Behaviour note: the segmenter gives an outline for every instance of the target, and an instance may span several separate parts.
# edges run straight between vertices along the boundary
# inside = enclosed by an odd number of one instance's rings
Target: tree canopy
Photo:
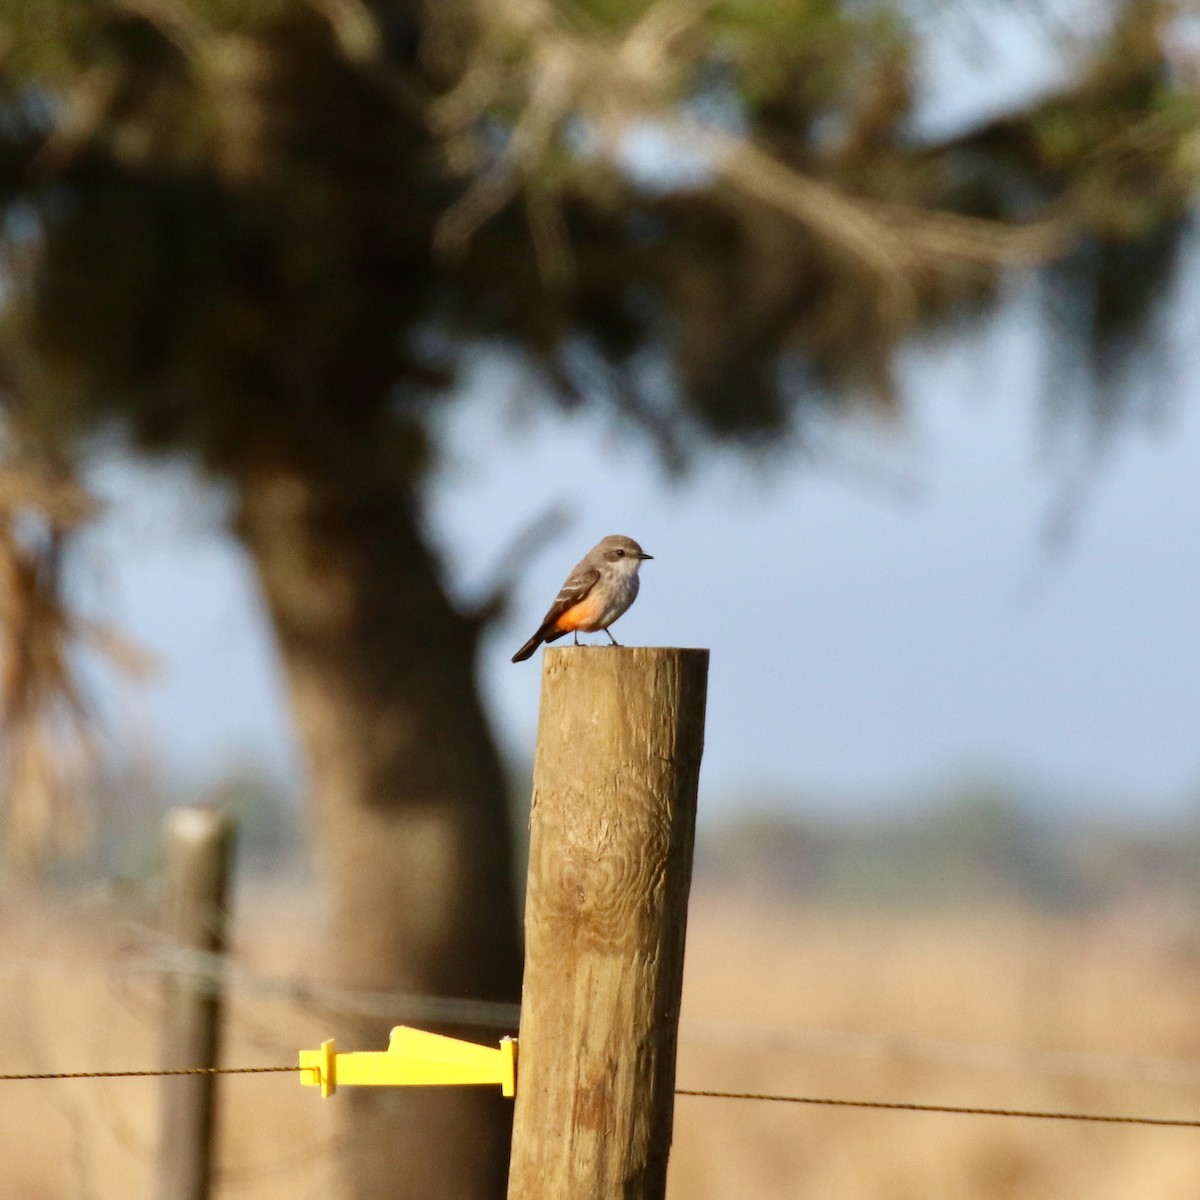
[[[1134,343],[1177,261],[1196,192],[1200,93],[1176,6],[1147,0],[1117,2],[1099,32],[1062,35],[1063,79],[1055,92],[979,126],[931,138],[915,122],[926,38],[948,11],[987,30],[982,7],[817,0],[441,0],[8,0],[0,9],[0,383],[7,458],[24,472],[7,515],[64,489],[80,452],[112,430],[140,449],[184,452],[244,490],[267,471],[304,465],[343,482],[362,478],[364,445],[417,512],[424,466],[436,452],[430,415],[454,398],[458,364],[481,347],[501,347],[527,367],[531,402],[607,406],[678,466],[712,440],[772,446],[813,406],[897,403],[891,364],[906,337],[985,312],[1007,271],[1039,267],[1053,280],[1061,347],[1103,359]],[[55,597],[62,538],[83,510],[41,503],[43,538],[9,536],[8,636],[46,647],[39,684],[33,655],[9,653],[10,758],[37,765],[49,756],[13,749],[38,710],[79,715],[62,647],[73,627]]]
[[[161,0],[10,2],[0,21],[7,48],[0,144],[0,193],[6,208],[3,370],[7,409],[37,425],[87,433],[117,421],[141,444],[192,450],[218,470],[236,471],[263,455],[292,454],[356,425],[396,440],[398,462],[423,461],[430,396],[450,396],[461,348],[484,341],[514,346],[560,403],[616,404],[674,455],[710,436],[759,440],[779,432],[805,404],[850,396],[892,400],[891,357],[906,335],[986,306],[1006,268],[1059,262],[1081,339],[1101,345],[1138,324],[1172,263],[1195,190],[1198,100],[1168,3],[1118,4],[1105,35],[1072,47],[1062,89],[1022,110],[940,141],[919,137],[911,123],[920,67],[920,25],[901,4],[728,0],[501,0],[486,4]],[[638,169],[630,144],[651,133],[668,149],[666,165]]]

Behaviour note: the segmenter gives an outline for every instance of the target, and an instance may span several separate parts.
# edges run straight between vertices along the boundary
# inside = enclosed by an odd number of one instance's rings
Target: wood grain
[[[607,1198],[662,1200],[672,1124],[675,1057],[699,769],[703,743],[708,651],[664,648],[572,647],[545,651],[538,746],[535,765],[526,925],[526,951],[513,1153],[508,1200]]]
[[[203,805],[170,809],[164,822],[164,932],[183,954],[216,955],[224,953],[227,934],[227,899],[235,826],[224,811]],[[205,1200],[211,1194],[213,1138],[217,1081],[212,1075],[162,1079],[156,1191],[157,1200]],[[163,1024],[163,1068],[169,1070],[218,1066],[222,1008],[220,988],[207,973],[184,967],[166,979]]]

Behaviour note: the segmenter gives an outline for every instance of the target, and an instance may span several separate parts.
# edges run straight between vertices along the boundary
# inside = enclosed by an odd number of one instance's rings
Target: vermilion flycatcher
[[[571,572],[538,629],[513,657],[513,663],[530,658],[541,643],[553,641],[572,632],[578,645],[577,631],[606,631],[613,645],[619,645],[607,628],[626,611],[636,598],[639,588],[638,572],[642,561],[653,559],[634,540],[623,535],[609,535],[593,547]]]

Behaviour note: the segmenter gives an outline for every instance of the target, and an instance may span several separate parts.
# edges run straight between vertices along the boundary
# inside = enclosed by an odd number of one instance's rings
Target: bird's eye
[[[626,553],[624,549],[617,549],[615,553],[616,553],[617,557],[624,557]]]

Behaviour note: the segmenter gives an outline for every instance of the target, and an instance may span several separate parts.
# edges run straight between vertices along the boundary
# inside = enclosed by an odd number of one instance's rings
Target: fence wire
[[[517,1030],[521,1010],[517,1004],[370,990],[277,976],[257,971],[226,956],[194,950],[142,925],[126,929],[138,946],[117,962],[85,964],[13,957],[0,959],[0,976],[73,977],[89,973],[107,979],[184,978],[189,987],[214,992],[231,988],[259,997],[289,1001],[308,1009],[355,1017],[447,1026]],[[1051,1074],[1200,1083],[1200,1061],[1057,1051],[1028,1052],[921,1039],[812,1030],[701,1023],[681,1027],[681,1038],[738,1038],[805,1050],[918,1059],[956,1067],[1031,1070]],[[905,1112],[1200,1129],[1200,1119],[1052,1111],[681,1088],[676,1096]],[[53,1072],[0,1073],[0,1082],[120,1079],[200,1075],[298,1074],[300,1067],[292,1065]]]
[[[313,1012],[418,1025],[425,1024],[515,1032],[520,1022],[519,1004],[363,989],[268,974],[219,955],[200,952],[140,927],[141,947],[114,963],[85,963],[18,957],[0,958],[0,978],[78,978],[84,974],[115,981],[170,977],[185,978],[189,987],[210,993],[231,989],[255,998],[284,1001]],[[950,1068],[1034,1073],[1069,1078],[1200,1085],[1200,1059],[1044,1049],[1022,1049],[892,1034],[875,1034],[815,1028],[789,1028],[725,1022],[684,1022],[678,1030],[681,1042],[747,1042],[770,1049],[881,1059],[902,1059]]]
[[[152,931],[140,930],[141,947],[114,963],[48,962],[40,959],[11,957],[0,960],[0,976],[27,978],[79,977],[88,973],[102,979],[123,980],[167,978],[184,981],[190,989],[202,994],[218,995],[232,988],[256,998],[287,1001],[308,1009],[362,1019],[376,1018],[400,1023],[429,1024],[468,1028],[515,1030],[519,1022],[519,1004],[412,993],[374,990],[285,977],[260,972],[224,955],[196,950]]]
[[[892,1101],[877,1101],[745,1092],[729,1092],[695,1089],[676,1089],[675,1095],[680,1096],[769,1102],[938,1114],[970,1115],[1041,1120],[1091,1122],[1130,1125],[1200,1128],[1200,1119],[1147,1117],[1134,1115],[1116,1115],[928,1104]]]
[[[677,1088],[674,1094],[683,1097],[740,1100],[860,1109],[1024,1119],[1185,1128],[1200,1128],[1200,1119],[1155,1117],[1121,1114],[1100,1114],[932,1104],[896,1101],[879,1101],[766,1093]],[[210,1075],[234,1075],[298,1073],[303,1069],[293,1065],[268,1065],[260,1066],[78,1072],[0,1073],[0,1082],[82,1080]]]

